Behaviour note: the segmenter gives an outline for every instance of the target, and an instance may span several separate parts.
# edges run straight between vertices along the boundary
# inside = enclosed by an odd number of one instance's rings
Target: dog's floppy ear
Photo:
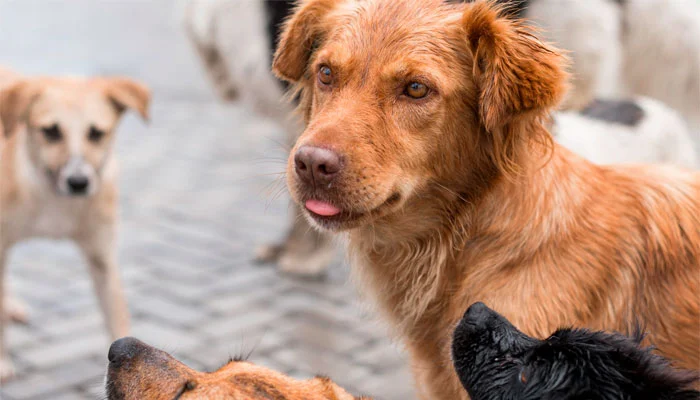
[[[293,82],[298,82],[304,75],[316,41],[320,39],[323,33],[322,18],[335,7],[339,0],[307,0],[299,3],[296,9],[284,25],[272,63],[273,71],[281,78]]]
[[[27,80],[22,80],[0,91],[0,118],[5,137],[11,135],[16,128],[16,126],[26,118],[31,105],[41,93],[41,86],[32,82]]]
[[[149,118],[149,106],[151,98],[150,90],[145,86],[130,79],[126,78],[115,77],[113,78],[101,78],[101,82],[104,88],[104,92],[117,108],[121,112],[127,109],[131,109],[137,111],[146,122]]]
[[[558,104],[565,92],[567,75],[565,71],[566,59],[560,52],[544,43],[534,36],[531,30],[523,26],[519,22],[501,15],[501,10],[494,2],[479,0],[466,8],[462,20],[462,25],[466,32],[466,38],[474,60],[473,71],[479,91],[479,113],[481,121],[487,130],[491,132],[503,127],[514,119],[530,113],[534,115],[541,114]]]

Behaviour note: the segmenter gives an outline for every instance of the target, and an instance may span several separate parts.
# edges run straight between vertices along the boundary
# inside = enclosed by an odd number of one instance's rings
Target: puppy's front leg
[[[6,324],[3,317],[5,306],[5,265],[7,249],[0,245],[0,382],[12,377],[14,374],[14,368],[6,348],[5,337],[4,333]]]
[[[77,241],[89,264],[89,268],[95,291],[105,318],[108,330],[113,340],[129,335],[130,327],[129,314],[116,260],[116,238],[114,226],[107,229],[102,229],[94,235],[89,235]]]

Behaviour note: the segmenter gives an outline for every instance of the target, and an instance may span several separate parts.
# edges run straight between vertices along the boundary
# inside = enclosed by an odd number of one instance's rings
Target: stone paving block
[[[153,346],[158,347],[166,351],[182,351],[193,348],[201,342],[201,338],[194,335],[188,330],[175,327],[150,319],[142,319],[140,318],[135,321],[132,331],[133,336]]]
[[[70,336],[50,342],[39,342],[34,348],[23,350],[19,356],[36,368],[46,368],[65,363],[66,361],[96,354],[106,354],[110,342],[107,336],[106,332],[96,331],[91,331],[83,334]]]
[[[2,400],[4,395],[14,400],[27,399],[38,396],[44,396],[55,391],[55,389],[60,383],[53,380],[51,378],[40,373],[34,373],[23,377],[19,377],[5,384],[1,387],[0,398]]]
[[[192,305],[183,303],[163,296],[159,297],[144,295],[138,297],[132,296],[130,305],[134,312],[149,316],[157,320],[160,320],[175,326],[195,326],[205,321],[208,317],[206,310]]]
[[[256,334],[260,329],[266,325],[274,323],[280,316],[276,311],[268,309],[251,309],[233,316],[229,316],[221,318],[203,326],[198,329],[202,334],[211,339],[226,337],[232,340]]]

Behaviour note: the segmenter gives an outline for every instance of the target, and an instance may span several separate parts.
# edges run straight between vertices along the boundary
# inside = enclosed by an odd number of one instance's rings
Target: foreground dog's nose
[[[295,155],[295,170],[298,176],[307,184],[311,183],[326,184],[330,183],[340,171],[342,168],[339,155],[334,151],[322,148],[311,146],[302,146],[297,151]]]
[[[71,176],[67,178],[67,183],[71,193],[74,194],[82,194],[86,193],[89,185],[89,179],[85,176],[77,175],[75,176]]]
[[[131,359],[141,351],[146,346],[140,341],[132,337],[124,337],[113,342],[108,351],[108,359],[110,363],[118,365],[127,360]]]

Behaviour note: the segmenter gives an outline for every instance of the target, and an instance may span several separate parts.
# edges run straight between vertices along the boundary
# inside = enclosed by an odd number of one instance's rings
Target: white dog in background
[[[552,132],[558,142],[588,159],[599,164],[622,163],[668,163],[689,168],[700,168],[700,162],[690,133],[683,118],[674,110],[655,100],[644,97],[638,97],[631,101],[614,101],[596,100],[580,112],[570,111],[557,112],[554,116],[554,124]]]
[[[573,87],[569,94],[567,105],[575,109],[584,107],[596,97],[628,97],[634,95],[642,95],[659,100],[682,114],[696,136],[700,134],[700,3],[696,0],[528,0],[521,3],[522,11],[520,15],[532,21],[542,29],[542,34],[561,48],[568,50],[573,61]]]
[[[694,126],[700,126],[700,27],[697,11],[700,7],[694,0],[499,0],[509,6],[510,11],[539,25],[548,38],[569,51],[573,60],[573,89],[564,107],[577,111],[561,112],[555,116],[557,141],[595,162],[604,163],[631,162],[667,162],[687,166],[698,166],[693,146],[700,128],[692,136],[677,113],[655,100],[637,97],[629,101],[599,101],[587,108],[595,98],[620,98],[638,94],[662,100],[681,113]],[[258,112],[276,120],[292,144],[302,128],[298,120],[291,118],[293,106],[284,100],[285,88],[271,73],[270,66],[279,27],[295,4],[290,0],[188,0],[184,10],[184,26],[220,98],[225,101],[240,99]],[[321,275],[334,256],[334,248],[329,237],[310,228],[295,206],[293,226],[283,243],[261,247],[256,254],[259,260],[278,263],[282,271],[308,276]],[[634,120],[628,115],[616,115],[616,106],[626,110],[637,109]]]

